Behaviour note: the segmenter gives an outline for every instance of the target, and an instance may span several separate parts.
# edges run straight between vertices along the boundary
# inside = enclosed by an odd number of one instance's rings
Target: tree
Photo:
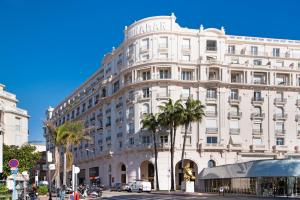
[[[174,154],[176,138],[176,133],[177,129],[181,122],[180,120],[183,113],[183,105],[181,104],[181,100],[177,100],[174,104],[171,98],[167,101],[169,102],[165,102],[164,105],[159,107],[161,111],[158,118],[159,118],[159,123],[163,126],[170,129],[170,134],[171,146],[170,150],[171,158],[171,191],[175,191],[174,176]]]
[[[60,187],[60,164],[61,166],[60,157],[60,151],[64,141],[65,141],[66,135],[64,131],[64,127],[62,126],[56,128],[50,121],[46,121],[45,124],[46,128],[49,133],[51,140],[55,147],[54,158],[55,156],[55,165],[56,165],[54,174],[52,180],[55,179],[57,189],[58,188]]]
[[[150,131],[151,131],[153,140],[155,156],[155,164],[156,182],[156,190],[159,190],[158,170],[157,161],[158,154],[156,137],[157,131],[159,127],[159,123],[157,117],[157,116],[152,113],[148,114],[145,114],[144,117],[141,122],[142,123],[142,127],[143,129],[145,128]]]
[[[20,146],[22,147],[14,146],[15,145],[9,146],[4,144],[3,149],[3,172],[1,175],[1,179],[6,179],[10,174],[10,168],[8,164],[9,160],[14,159],[20,160],[19,161],[19,167],[18,165],[19,172],[27,171],[32,168],[36,165],[41,156],[39,152],[35,152],[37,147],[33,146],[32,146],[28,144]]]
[[[184,166],[184,157],[186,142],[186,138],[188,130],[192,122],[201,122],[204,115],[204,107],[199,100],[193,100],[193,99],[189,97],[185,104],[181,118],[181,122],[185,129],[184,136],[183,146],[182,150],[181,161],[182,169]]]

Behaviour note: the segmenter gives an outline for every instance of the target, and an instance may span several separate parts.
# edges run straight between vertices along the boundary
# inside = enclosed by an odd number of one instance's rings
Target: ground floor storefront
[[[256,161],[227,165],[204,169],[200,174],[200,178],[199,182],[202,186],[201,192],[219,192],[221,187],[226,193],[249,194],[263,196],[300,196],[300,160],[262,160],[260,161]]]

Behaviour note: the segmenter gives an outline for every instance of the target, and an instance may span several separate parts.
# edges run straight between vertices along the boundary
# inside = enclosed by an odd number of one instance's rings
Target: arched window
[[[126,171],[126,167],[123,163],[121,166],[121,171]]]
[[[208,168],[211,168],[216,166],[216,164],[214,160],[209,160],[208,163]]]

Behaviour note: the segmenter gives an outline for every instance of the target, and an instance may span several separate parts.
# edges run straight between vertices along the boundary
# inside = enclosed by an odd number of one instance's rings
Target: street
[[[198,194],[192,195],[165,194],[159,193],[160,194],[152,193],[138,193],[118,192],[114,192],[104,191],[102,199],[105,200],[139,200],[143,199],[149,200],[153,199],[166,200],[174,200],[172,199],[181,200],[188,200],[205,199],[209,200],[222,199],[246,200],[271,199],[284,199],[282,198],[270,198],[254,197],[246,196],[242,197],[237,195],[219,196],[216,194],[202,194],[196,195]],[[291,199],[297,199],[295,198],[288,198]]]

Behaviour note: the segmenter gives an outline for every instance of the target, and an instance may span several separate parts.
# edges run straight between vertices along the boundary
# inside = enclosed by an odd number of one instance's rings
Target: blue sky
[[[43,140],[42,123],[46,108],[50,105],[55,106],[67,95],[99,68],[103,55],[122,42],[124,26],[142,18],[157,15],[170,15],[173,11],[177,17],[177,21],[182,27],[197,28],[202,24],[205,28],[212,27],[219,28],[224,25],[227,34],[280,38],[300,39],[300,1],[294,0],[281,1],[277,0],[269,1],[255,0],[239,1],[221,0],[217,1],[185,0],[180,1],[174,0],[118,0],[113,1],[87,0],[0,0],[0,83],[7,85],[7,90],[16,94],[20,102],[19,107],[27,109],[30,115],[30,140]]]

